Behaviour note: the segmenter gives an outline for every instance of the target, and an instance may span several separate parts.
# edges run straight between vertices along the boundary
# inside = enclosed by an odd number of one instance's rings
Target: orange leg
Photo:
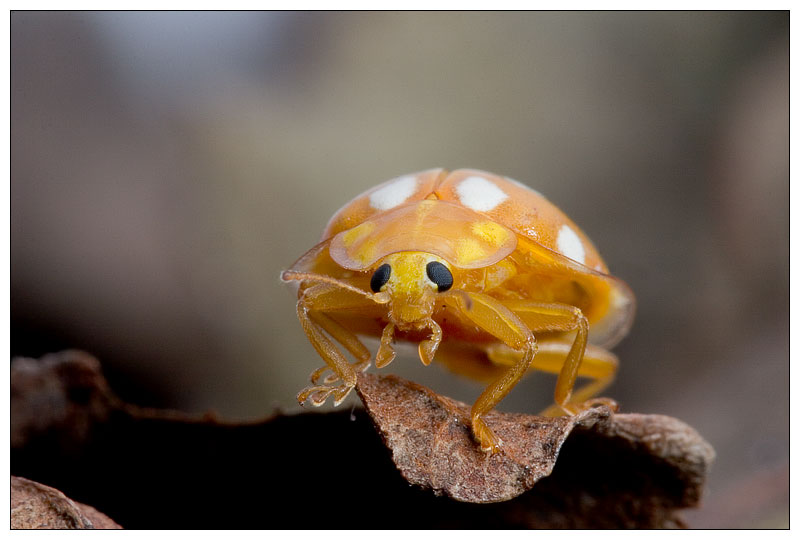
[[[325,283],[308,288],[297,302],[297,313],[303,329],[312,345],[327,365],[313,372],[311,376],[312,385],[302,390],[296,397],[301,404],[310,398],[312,405],[321,406],[332,393],[334,397],[334,405],[340,404],[356,384],[356,371],[362,371],[369,366],[370,353],[354,334],[326,315],[326,312],[368,305],[372,303],[370,299],[354,293],[348,289],[337,288],[335,284]],[[351,365],[327,335],[334,338],[353,354],[357,362]],[[333,373],[318,384],[324,372],[329,367]]]
[[[534,336],[527,326],[511,311],[499,301],[487,295],[476,293],[446,295],[445,301],[457,309],[478,326],[521,354],[518,360],[506,370],[504,374],[488,386],[473,405],[471,412],[472,429],[474,435],[480,443],[482,450],[494,453],[500,450],[502,442],[485,422],[483,415],[495,407],[511,390],[527,371],[536,353],[537,347]]]
[[[394,335],[395,327],[394,323],[389,322],[384,328],[382,334],[378,351],[376,354],[376,367],[380,369],[390,364],[394,360],[396,353],[392,346],[394,339]]]
[[[615,409],[617,404],[608,398],[601,398],[597,400],[587,401],[601,392],[613,381],[618,365],[617,356],[599,347],[588,345],[578,370],[578,376],[592,379],[591,381],[574,391],[569,399],[568,408],[582,409],[599,402],[604,403]],[[532,363],[531,369],[557,374],[561,372],[571,347],[569,343],[558,341],[540,341],[537,354]],[[512,365],[518,360],[520,353],[503,345],[499,344],[488,348],[487,354],[492,363],[502,365]],[[557,416],[565,412],[560,405],[553,405],[540,414],[547,416]]]
[[[431,363],[442,340],[443,334],[441,328],[433,319],[427,321],[427,326],[431,331],[431,337],[420,342],[418,348],[418,354],[423,364],[427,366]],[[384,368],[394,360],[396,353],[392,346],[394,340],[395,324],[390,322],[384,328],[381,338],[379,349],[376,355],[376,368]]]
[[[436,322],[431,319],[429,319],[427,324],[432,333],[430,338],[420,342],[418,349],[418,353],[422,363],[426,366],[430,365],[442,340],[443,334],[440,326]]]
[[[365,371],[369,366],[371,357],[371,353],[355,335],[325,314],[318,311],[310,311],[309,316],[331,337],[337,341],[356,358],[357,362],[352,366],[357,372]],[[326,365],[312,373],[311,378],[312,384],[319,384],[322,375],[330,368]],[[340,379],[335,373],[331,373],[323,380],[323,384],[330,384]]]
[[[616,358],[609,354],[613,359],[606,356],[603,361],[597,354],[594,362],[583,371],[589,375],[594,369],[597,380],[572,396],[576,380],[580,372],[587,344],[589,326],[588,321],[579,308],[570,305],[553,303],[541,303],[525,301],[512,301],[505,304],[535,332],[568,332],[575,331],[575,338],[567,353],[554,363],[552,354],[543,356],[537,368],[558,373],[554,396],[554,400],[557,408],[551,407],[545,412],[551,416],[559,409],[568,414],[575,414],[582,409],[582,402],[601,390],[610,383],[616,370]]]

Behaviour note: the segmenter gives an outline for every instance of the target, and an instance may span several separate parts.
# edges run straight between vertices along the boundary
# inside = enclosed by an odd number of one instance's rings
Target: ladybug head
[[[406,251],[391,254],[379,261],[373,272],[370,283],[371,289],[377,293],[384,293],[388,296],[390,309],[389,316],[400,327],[429,319],[432,315],[438,293],[448,291],[453,286],[453,275],[448,263],[439,257],[425,252]]]

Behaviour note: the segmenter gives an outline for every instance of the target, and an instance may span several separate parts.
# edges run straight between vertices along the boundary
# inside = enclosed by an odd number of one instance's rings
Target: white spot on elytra
[[[585,262],[585,251],[581,240],[572,228],[565,224],[560,229],[557,240],[557,244],[559,252],[568,257],[582,264]]]
[[[521,188],[525,189],[532,192],[538,196],[544,198],[545,198],[540,192],[527,185],[512,178],[506,176],[505,179]]]
[[[470,176],[459,183],[456,187],[456,191],[460,201],[464,205],[474,210],[486,212],[493,209],[509,197],[502,189],[501,189],[493,183],[479,176]]]
[[[408,175],[400,177],[371,193],[369,197],[371,206],[378,210],[387,210],[395,207],[403,203],[413,194],[416,189],[417,184],[416,179],[413,175]]]

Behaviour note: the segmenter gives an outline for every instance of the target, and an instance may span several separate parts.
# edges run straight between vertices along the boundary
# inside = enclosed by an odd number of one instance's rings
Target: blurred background
[[[201,412],[212,410],[227,419],[259,419],[279,409],[298,412],[294,397],[321,362],[296,322],[293,293],[279,281],[279,273],[315,243],[330,216],[358,193],[393,176],[434,167],[478,168],[513,177],[546,194],[590,235],[614,274],[628,282],[638,297],[638,314],[629,336],[615,349],[622,361],[617,382],[607,391],[629,412],[670,414],[690,424],[712,443],[718,454],[702,509],[685,513],[695,527],[788,527],[789,443],[789,17],[787,12],[507,13],[278,13],[16,12],[11,15],[11,355],[35,356],[69,347],[85,349],[101,360],[114,390],[133,403]],[[425,369],[411,352],[386,369],[471,403],[483,388],[434,366]],[[555,378],[539,373],[522,382],[501,405],[502,410],[535,413],[550,402]]]

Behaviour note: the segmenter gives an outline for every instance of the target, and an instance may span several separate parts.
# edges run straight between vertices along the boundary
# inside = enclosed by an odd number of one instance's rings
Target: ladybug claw
[[[330,373],[323,381],[323,385],[330,385],[340,380],[340,377],[334,373]]]
[[[333,388],[326,386],[311,386],[302,390],[297,396],[298,401],[302,406],[306,401],[310,401],[311,405],[317,407],[323,405],[327,398],[333,390]]]
[[[472,420],[473,432],[480,443],[481,450],[491,455],[500,452],[504,442],[495,434],[482,418],[477,417]]]
[[[609,408],[613,412],[618,412],[620,407],[618,403],[614,400],[610,398],[600,397],[588,400],[578,406],[579,410],[582,411],[601,406],[605,406]]]
[[[322,406],[333,393],[334,399],[334,406],[338,406],[347,396],[354,386],[350,385],[342,384],[337,386],[329,385],[322,385],[310,386],[302,390],[297,396],[298,402],[302,405],[308,400],[312,406],[318,407]]]
[[[563,405],[554,404],[549,407],[540,413],[540,416],[553,417],[567,415],[572,416],[589,409],[600,406],[607,406],[613,412],[618,412],[620,407],[616,401],[610,398],[599,397],[588,400],[582,403],[571,403]]]
[[[329,366],[325,365],[311,373],[310,379],[313,386],[329,386],[341,380],[340,376],[333,372],[322,378],[326,371],[330,369]],[[369,367],[372,362],[368,359],[352,364],[353,370],[357,372],[365,372]]]
[[[323,405],[327,399],[330,394],[330,391],[317,391],[311,395],[310,400],[312,406],[319,407]]]
[[[313,385],[320,385],[320,380],[325,372],[330,368],[326,365],[314,371],[310,376],[310,380]],[[334,381],[327,381],[332,376],[328,375],[322,383],[327,384]]]
[[[347,385],[343,385],[338,387],[334,391],[334,406],[339,406],[349,394],[354,387]]]

